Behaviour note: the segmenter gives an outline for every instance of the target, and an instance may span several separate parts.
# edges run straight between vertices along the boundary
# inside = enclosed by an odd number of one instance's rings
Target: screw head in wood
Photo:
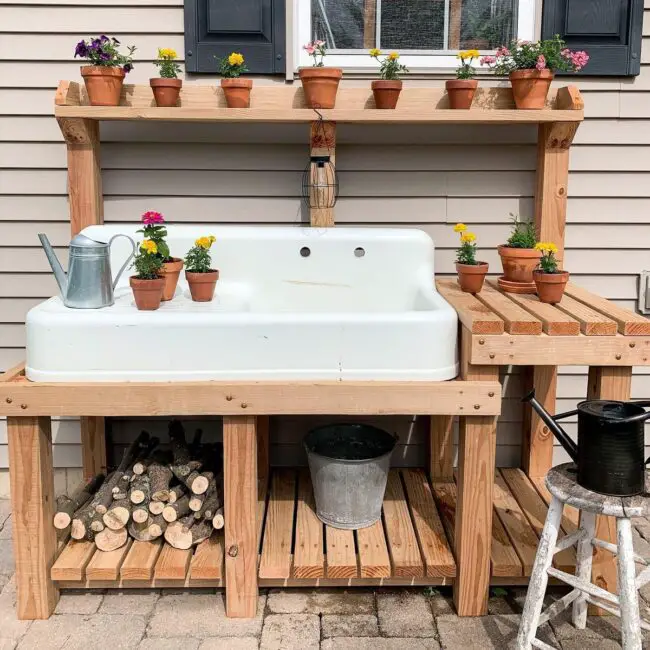
[[[488,393],[489,398],[490,397],[494,397],[495,393],[492,391]]]
[[[242,403],[241,404],[241,408],[244,409],[248,407],[248,404],[244,402]]]
[[[27,409],[27,404],[21,404],[21,409]]]
[[[231,395],[227,395],[226,398],[227,401],[231,401],[233,400],[233,396]]]
[[[474,407],[475,410],[479,410],[480,409],[480,405],[479,404],[475,404]]]
[[[479,339],[479,343],[480,345],[484,345],[485,341],[484,339]]]
[[[11,404],[13,402],[12,398],[8,397],[6,399],[6,403]]]
[[[489,356],[490,359],[494,359],[495,358],[495,354],[494,353],[490,353]]]
[[[634,342],[630,342],[629,345],[630,348],[634,348],[636,344]]]
[[[228,555],[231,557],[236,557],[238,554],[238,547],[237,545],[233,545],[229,547],[228,551]]]
[[[615,357],[618,361],[619,360],[623,357],[622,356],[619,352],[619,354],[616,354]]]

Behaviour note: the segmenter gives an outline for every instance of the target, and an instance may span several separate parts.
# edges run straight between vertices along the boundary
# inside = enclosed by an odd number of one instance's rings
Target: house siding
[[[124,43],[138,45],[136,67],[128,82],[145,84],[155,71],[150,60],[159,45],[183,50],[183,9],[181,0],[106,0],[91,5],[83,0],[0,0],[0,371],[24,359],[24,317],[29,309],[58,291],[36,235],[45,231],[64,260],[69,239],[65,145],[52,114],[54,93],[58,79],[79,79],[79,65],[70,56],[76,41],[98,31],[112,33]],[[534,127],[339,126],[336,164],[340,172],[341,198],[336,207],[336,223],[347,225],[419,227],[429,233],[436,243],[436,274],[452,274],[456,238],[450,225],[461,219],[477,230],[482,256],[495,270],[500,268],[495,248],[508,233],[508,213],[532,213],[536,155]],[[179,125],[103,123],[101,152],[106,222],[133,222],[147,209],[161,210],[171,222],[297,224],[307,218],[299,200],[300,175],[306,161],[308,132],[306,125]],[[571,154],[566,240],[566,265],[576,282],[629,308],[636,306],[639,273],[650,265],[650,0],[646,0],[641,74],[633,78],[587,78],[577,80],[585,101],[586,122],[579,128]],[[521,436],[518,371],[503,375],[507,397],[499,425],[497,463],[515,466],[519,461]],[[64,419],[54,421],[53,433],[58,492],[78,479],[81,456],[78,420]],[[402,464],[423,464],[426,460],[427,420],[404,417],[385,420],[382,424],[401,435],[396,461]],[[274,418],[272,460],[280,465],[301,462],[300,437],[318,418]],[[560,368],[558,410],[569,410],[586,394],[586,368]],[[6,422],[0,419],[0,497],[8,491]],[[118,420],[112,422],[113,443],[125,444],[142,423]],[[631,387],[634,398],[650,397],[650,370],[636,372]],[[407,80],[408,85],[442,86],[444,78],[434,74]],[[185,83],[217,84],[215,76],[186,78]],[[219,419],[202,423],[212,436],[220,435]],[[344,84],[368,86],[368,77],[348,79]],[[254,83],[284,83],[283,78],[261,78]],[[165,422],[151,421],[150,426],[165,429]],[[484,86],[498,83],[482,77]],[[575,434],[575,421],[567,426]]]

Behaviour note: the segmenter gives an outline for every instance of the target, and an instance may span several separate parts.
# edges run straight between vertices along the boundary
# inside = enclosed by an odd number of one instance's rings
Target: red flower
[[[158,224],[164,222],[164,218],[162,214],[158,212],[154,211],[146,211],[142,216],[141,221],[146,225]]]

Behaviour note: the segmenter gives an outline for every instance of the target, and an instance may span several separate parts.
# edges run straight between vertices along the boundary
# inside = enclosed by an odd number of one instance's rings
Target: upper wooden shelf
[[[310,123],[316,119],[316,113],[305,106],[302,87],[298,85],[254,85],[251,95],[251,107],[247,109],[227,109],[221,87],[214,85],[187,85],[182,89],[178,108],[159,108],[155,106],[151,89],[144,85],[124,85],[120,107],[90,107],[83,85],[73,81],[61,81],[57,90],[55,116],[59,118],[80,118],[94,120],[156,120],[160,121]],[[375,108],[372,92],[369,87],[339,89],[336,108],[320,111],[326,120],[342,123],[478,123],[507,124],[568,122],[577,123],[584,119],[583,104],[579,91],[573,85],[551,91],[545,110],[515,110],[510,88],[479,88],[471,110],[449,110],[446,92],[441,88],[404,88],[396,110],[379,110]]]

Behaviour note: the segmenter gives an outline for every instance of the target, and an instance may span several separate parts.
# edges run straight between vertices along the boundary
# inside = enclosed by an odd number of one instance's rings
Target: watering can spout
[[[67,295],[68,282],[66,274],[53,249],[46,235],[41,232],[38,236],[54,274],[63,298]]]
[[[574,462],[577,462],[578,456],[578,451],[577,446],[565,431],[558,425],[557,420],[563,417],[576,413],[576,411],[559,415],[554,417],[535,399],[535,391],[534,389],[521,400],[525,403],[529,403],[543,421],[548,427]]]

